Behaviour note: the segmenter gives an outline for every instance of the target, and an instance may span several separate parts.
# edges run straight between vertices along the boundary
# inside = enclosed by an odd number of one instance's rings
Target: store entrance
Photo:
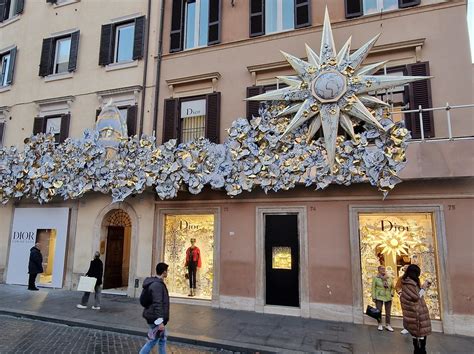
[[[124,245],[124,227],[118,226],[109,226],[108,228],[105,266],[104,277],[104,289],[116,288],[120,288],[123,286],[122,281],[122,268]]]
[[[299,292],[299,251],[298,228],[298,219],[297,215],[265,215],[265,242],[266,286],[266,305],[272,305],[300,307]]]

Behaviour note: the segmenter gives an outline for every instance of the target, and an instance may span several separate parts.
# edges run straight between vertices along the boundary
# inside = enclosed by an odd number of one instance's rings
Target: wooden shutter
[[[134,105],[127,108],[127,133],[128,137],[134,136],[137,132],[137,105]]]
[[[33,127],[33,135],[34,135],[45,132],[44,131],[45,125],[45,118],[43,117],[35,117]]]
[[[71,36],[70,57],[69,55],[68,71],[71,72],[75,71],[77,66],[77,62],[78,50],[79,43],[80,31],[77,31],[73,33],[72,32]]]
[[[221,0],[210,0],[209,5],[209,19],[208,24],[209,22],[208,31],[208,45],[220,43],[221,33],[220,29],[221,13]]]
[[[43,41],[41,54],[41,58],[39,70],[39,76],[43,77],[52,74],[53,70],[53,65],[54,43],[54,38],[44,38]]]
[[[102,25],[101,32],[100,48],[99,57],[99,65],[104,66],[110,64],[112,61],[113,35],[113,24],[108,24],[106,25]]]
[[[135,19],[134,34],[133,58],[133,60],[141,59],[143,57],[145,37],[145,16],[142,16]]]
[[[4,122],[0,122],[0,146],[3,146],[3,140],[4,130],[5,124]]]
[[[6,13],[7,9],[7,1],[9,0],[0,0],[0,22],[2,22],[6,19],[7,15]]]
[[[252,119],[252,116],[259,116],[259,113],[260,101],[246,101],[246,115],[248,120]],[[264,93],[264,90],[263,86],[250,86],[252,87],[247,87],[247,91],[246,98],[251,97]]]
[[[210,141],[215,143],[219,143],[220,116],[220,106],[221,92],[215,92],[206,96],[206,136]]]
[[[345,0],[345,15],[347,19],[351,18],[358,17],[363,15],[363,0]]]
[[[259,36],[265,34],[265,19],[264,12],[265,14],[264,7],[264,0],[250,0],[250,37]]]
[[[295,28],[299,28],[309,26],[311,25],[311,18],[310,3],[312,3],[308,0],[295,0],[294,4],[295,8],[294,12],[295,20],[294,18]]]
[[[170,43],[170,52],[174,52],[181,51],[183,47],[184,18],[184,0],[172,0],[172,16],[171,20]]]
[[[15,14],[19,14],[23,12],[24,6],[24,0],[17,0],[16,4],[15,13]]]
[[[47,3],[55,4],[57,1],[58,0],[46,0]]]
[[[17,47],[14,47],[14,48],[10,50],[10,58],[9,67],[7,73],[7,78],[6,83],[7,85],[11,85],[13,82],[14,69],[16,56],[17,51]]]
[[[420,104],[423,108],[432,108],[431,89],[430,81],[428,80],[417,81],[409,84],[408,88],[409,110],[418,109]],[[415,113],[411,113],[405,117],[407,128],[411,130],[413,138],[421,138],[421,132],[419,118],[419,113]],[[428,76],[430,75],[428,62],[421,62],[407,65],[407,75],[412,76]],[[432,111],[422,113],[424,136],[426,138],[435,136],[434,127],[433,115]]]
[[[101,108],[97,109],[96,108],[96,113],[95,120],[96,122],[102,110]]]
[[[405,8],[415,6],[420,4],[420,0],[398,0],[399,8]]]
[[[70,118],[70,114],[63,114],[61,117],[61,123],[60,130],[59,143],[61,143],[65,141],[68,136],[69,132]]]
[[[171,98],[172,99],[165,99],[164,110],[163,136],[163,143],[171,139],[177,139],[178,135],[177,128],[178,130],[179,108],[179,100]]]

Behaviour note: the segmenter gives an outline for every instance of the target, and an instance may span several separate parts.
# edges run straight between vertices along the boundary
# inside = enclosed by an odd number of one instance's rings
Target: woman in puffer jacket
[[[402,289],[400,298],[403,315],[403,325],[413,337],[414,353],[417,354],[426,354],[426,343],[427,335],[431,334],[431,322],[428,309],[424,299],[424,294],[431,284],[428,280],[421,287],[419,277],[421,273],[420,268],[416,265],[410,264],[402,278]]]

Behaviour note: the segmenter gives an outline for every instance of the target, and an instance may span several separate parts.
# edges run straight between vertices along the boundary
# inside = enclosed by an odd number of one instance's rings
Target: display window
[[[44,272],[39,276],[39,283],[44,284],[52,284],[54,259],[56,244],[56,229],[37,229],[36,236],[36,243],[40,243],[40,249],[42,253],[43,257],[43,268]]]
[[[164,221],[164,260],[169,266],[168,273],[166,281],[170,296],[181,297],[189,297],[201,299],[211,299],[212,295],[213,285],[214,223],[214,215],[201,214],[195,215],[172,215],[166,214]]]
[[[364,309],[368,305],[373,305],[371,293],[372,289],[372,280],[377,274],[377,269],[380,264],[384,266],[394,289],[406,266],[410,264],[417,264],[421,269],[422,273],[420,279],[422,283],[427,279],[431,280],[432,285],[424,296],[432,319],[441,319],[437,262],[437,248],[434,222],[432,213],[359,213],[359,228],[363,295]],[[395,292],[392,302],[392,315],[402,317],[402,312],[399,297]]]

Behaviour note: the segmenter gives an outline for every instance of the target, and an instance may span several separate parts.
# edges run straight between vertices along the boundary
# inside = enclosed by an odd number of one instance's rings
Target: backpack
[[[143,307],[147,308],[153,303],[153,299],[151,291],[149,288],[151,284],[152,283],[150,283],[143,287],[143,288],[139,299],[140,303]]]

